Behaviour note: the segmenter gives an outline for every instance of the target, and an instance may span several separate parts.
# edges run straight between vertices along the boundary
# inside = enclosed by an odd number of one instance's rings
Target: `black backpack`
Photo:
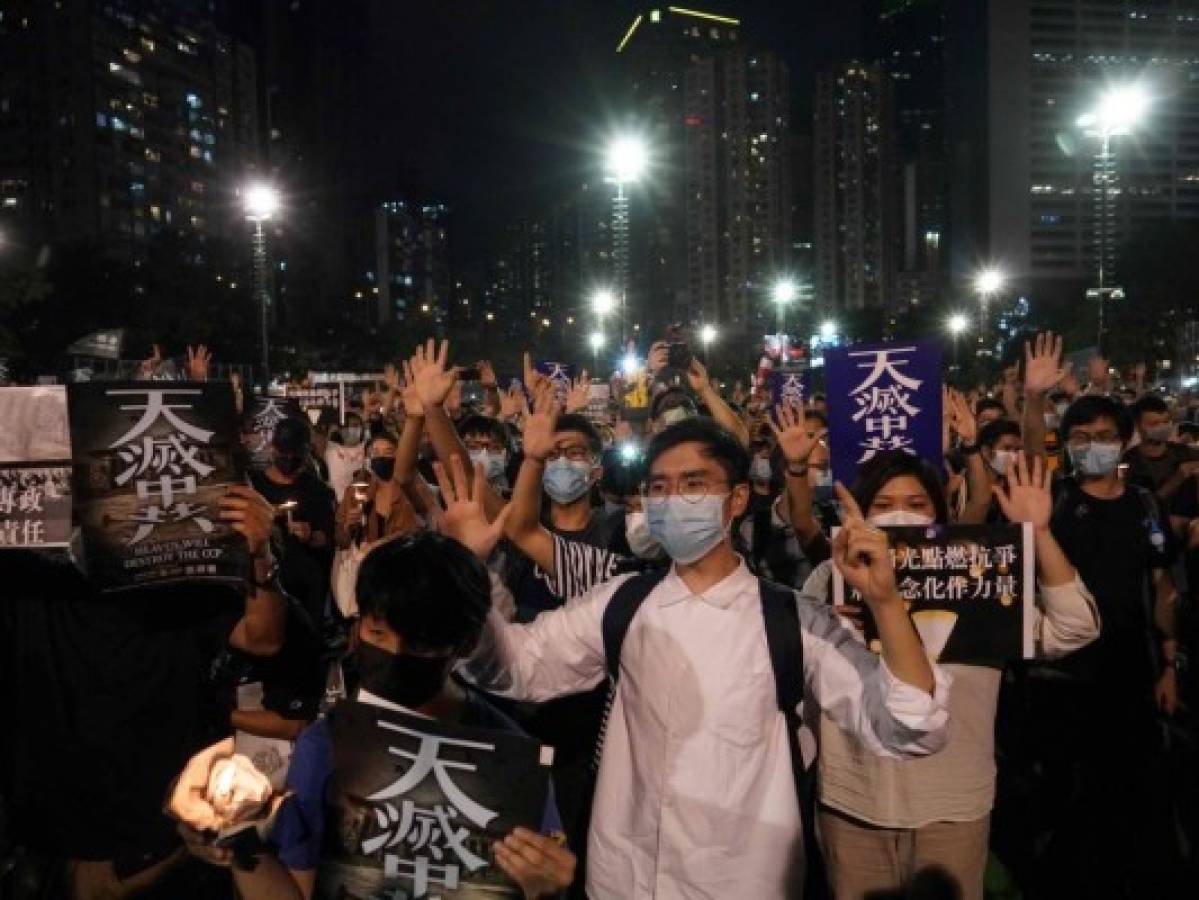
[[[822,858],[815,837],[815,788],[814,767],[805,767],[798,739],[798,730],[801,724],[798,707],[803,697],[803,652],[795,590],[759,577],[758,582],[768,647],[776,688],[777,705],[785,718],[792,767],[800,810],[806,858],[805,897],[811,900],[823,895],[824,881]],[[638,609],[653,590],[668,575],[669,569],[661,569],[633,576],[618,587],[604,611],[601,626],[610,690],[601,726],[595,761],[597,766],[605,737],[616,690],[622,645]]]

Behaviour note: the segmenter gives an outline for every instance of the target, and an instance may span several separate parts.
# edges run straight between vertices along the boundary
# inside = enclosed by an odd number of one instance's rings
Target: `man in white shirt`
[[[731,547],[729,524],[745,510],[748,499],[749,454],[731,434],[704,419],[689,419],[662,431],[648,447],[649,475],[644,500],[651,532],[675,562],[670,573],[655,587],[634,617],[621,651],[618,686],[603,748],[588,849],[587,892],[595,900],[642,898],[751,897],[760,900],[802,895],[803,837],[785,721],[778,706],[757,581]],[[897,591],[884,533],[865,522],[842,488],[847,519],[833,546],[833,556],[848,582],[863,593],[879,626],[883,649],[879,658],[859,643],[830,608],[799,596],[805,695],[880,756],[914,756],[936,752],[946,740],[948,677],[930,665]],[[506,622],[494,611],[468,674],[485,689],[535,702],[593,688],[605,678],[604,610],[624,578],[618,576],[524,626]],[[552,404],[546,396],[526,422],[521,480],[537,478],[554,446]]]

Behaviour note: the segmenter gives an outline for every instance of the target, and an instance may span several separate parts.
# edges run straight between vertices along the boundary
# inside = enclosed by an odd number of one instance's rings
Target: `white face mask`
[[[990,462],[992,469],[1001,477],[1006,475],[1010,466],[1015,463],[1017,456],[1017,451],[1005,450],[997,450]]]
[[[641,559],[653,559],[659,557],[663,551],[650,532],[644,511],[631,511],[626,514],[626,539],[632,552]]]
[[[932,516],[908,510],[893,510],[885,512],[877,513],[869,516],[869,522],[873,525],[882,527],[889,526],[924,526],[933,524],[934,520]]]

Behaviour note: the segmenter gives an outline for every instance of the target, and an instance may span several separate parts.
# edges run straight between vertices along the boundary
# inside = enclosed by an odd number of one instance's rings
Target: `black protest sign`
[[[247,413],[243,430],[247,436],[246,442],[249,455],[249,464],[252,469],[263,471],[272,464],[272,441],[275,429],[280,422],[288,418],[308,421],[306,415],[295,398],[285,397],[267,396],[254,398]]]
[[[100,587],[109,591],[188,580],[203,580],[241,585],[247,570],[247,550],[244,539],[220,519],[219,502],[229,485],[244,483],[237,432],[237,417],[231,385],[223,382],[91,382],[68,386],[77,521],[83,532],[88,572]]]
[[[1032,526],[1013,523],[986,525],[945,525],[885,527],[895,565],[897,586],[928,653],[936,661],[1002,667],[1007,660],[1032,657],[1034,651],[1035,587]],[[839,572],[834,572],[834,595],[836,603],[863,604],[858,591],[848,590]],[[877,652],[877,629],[865,608],[865,639]]]
[[[454,725],[352,701],[342,701],[332,715],[334,762],[317,896],[324,898],[412,897],[471,898],[522,897],[522,893],[494,863],[491,846],[518,826],[540,831],[548,793],[550,759],[543,766],[541,745],[523,735]]]
[[[0,549],[49,549],[69,547],[72,533],[70,467],[71,453],[65,388],[58,386],[0,387],[0,490]]]

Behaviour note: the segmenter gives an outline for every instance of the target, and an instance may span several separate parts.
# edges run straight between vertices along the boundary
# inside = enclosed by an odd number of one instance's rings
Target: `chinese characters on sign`
[[[296,399],[269,396],[255,398],[252,402],[247,419],[247,447],[249,451],[251,469],[264,470],[271,464],[272,450],[271,442],[276,428],[280,422],[287,418],[307,419]]]
[[[519,824],[539,831],[548,790],[548,769],[540,764],[540,746],[524,736],[453,726],[357,703],[342,702],[333,716],[334,752],[334,813],[340,845],[330,848],[331,864],[322,866],[319,897],[384,897],[419,898],[518,897],[521,893],[492,862],[491,844]]]
[[[12,548],[68,548],[72,535],[70,467],[71,452],[65,388],[58,386],[0,388],[0,550]]]
[[[808,387],[809,375],[807,371],[802,372],[794,371],[777,370],[770,373],[770,379],[772,395],[771,406],[785,405],[798,408],[802,408],[809,394]]]
[[[858,345],[830,350],[826,357],[829,396],[848,399],[848,403],[830,404],[830,437],[834,477],[849,485],[854,478],[858,467],[881,452],[897,450],[920,456],[939,467],[942,453],[941,377],[939,352],[934,344],[918,343],[907,344]]]
[[[573,366],[567,363],[548,361],[541,361],[536,364],[536,368],[541,374],[545,375],[554,386],[555,390],[555,397],[563,404],[571,389],[573,373]]]
[[[1034,557],[1031,525],[1007,524],[968,526],[886,527],[900,592],[928,653],[939,662],[1002,666],[1007,660],[1032,657],[1034,649]],[[834,595],[836,603],[863,603],[857,591],[848,591],[838,572],[834,576]],[[867,614],[865,637],[869,644],[878,636]]]
[[[243,481],[235,460],[236,417],[230,385],[218,382],[153,386],[144,383],[95,383],[72,385],[69,394],[79,515],[92,574],[110,590],[179,579],[204,578],[233,582],[242,576],[245,543],[219,519],[219,502],[226,485]]]

